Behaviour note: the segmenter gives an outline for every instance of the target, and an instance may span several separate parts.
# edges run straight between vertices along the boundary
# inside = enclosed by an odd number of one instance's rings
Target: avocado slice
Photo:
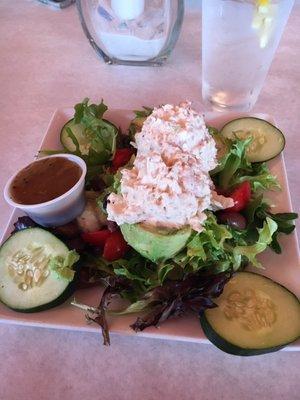
[[[141,223],[137,224],[125,224],[121,225],[121,231],[127,243],[143,256],[156,263],[173,257],[185,246],[192,232],[191,228],[175,229],[157,228]]]

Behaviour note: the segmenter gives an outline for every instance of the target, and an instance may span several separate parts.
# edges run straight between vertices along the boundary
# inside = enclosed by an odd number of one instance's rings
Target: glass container
[[[202,96],[205,104],[218,110],[235,110],[246,111],[251,109],[255,103],[262,88],[295,0],[202,0]]]
[[[184,0],[77,0],[76,4],[78,9],[82,27],[91,45],[96,51],[98,55],[102,56],[105,62],[109,64],[142,65],[161,65],[167,58],[173,49],[179,36],[183,20],[184,12]]]

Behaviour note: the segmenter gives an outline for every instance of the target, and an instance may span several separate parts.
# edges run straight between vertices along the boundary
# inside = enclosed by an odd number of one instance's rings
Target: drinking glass
[[[246,111],[252,108],[258,97],[263,85],[295,0],[202,0],[202,96],[205,103],[218,110],[235,110]]]
[[[181,29],[184,13],[184,0],[77,0],[76,2],[83,30],[91,44],[98,54],[103,57],[104,61],[109,64],[142,65],[160,65],[165,61],[175,45]]]

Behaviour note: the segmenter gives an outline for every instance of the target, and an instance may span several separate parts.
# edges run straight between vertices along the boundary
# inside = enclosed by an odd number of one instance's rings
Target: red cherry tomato
[[[92,232],[86,232],[81,235],[83,241],[91,245],[103,248],[105,244],[106,240],[107,240],[111,233],[108,229],[103,229],[103,230]]]
[[[110,236],[107,239],[104,246],[103,257],[108,261],[113,261],[123,257],[129,249],[129,245],[127,243],[124,239],[121,232],[120,231],[116,231],[111,233],[110,232]]]
[[[230,197],[234,200],[234,206],[227,209],[225,210],[227,211],[231,211],[238,212],[244,209],[247,205],[251,197],[251,186],[249,182],[250,181],[245,181],[240,185],[233,190],[229,196]]]
[[[123,148],[121,149],[117,149],[115,153],[114,157],[112,161],[112,165],[115,170],[127,164],[134,153],[134,149],[130,148]]]

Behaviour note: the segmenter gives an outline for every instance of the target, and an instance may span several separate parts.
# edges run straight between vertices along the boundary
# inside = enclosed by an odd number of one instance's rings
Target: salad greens
[[[215,305],[213,299],[221,293],[225,284],[235,271],[244,269],[249,263],[259,268],[263,267],[256,257],[268,247],[278,253],[281,251],[278,239],[280,233],[291,233],[295,227],[293,221],[298,215],[294,213],[273,214],[262,193],[267,190],[279,190],[280,186],[275,176],[272,175],[266,163],[250,163],[246,158],[246,151],[252,139],[243,140],[239,139],[231,140],[226,139],[226,151],[219,161],[219,165],[211,174],[215,186],[228,193],[236,186],[246,181],[250,182],[252,195],[251,199],[243,214],[247,221],[246,229],[236,229],[218,221],[218,214],[208,210],[203,232],[194,232],[183,250],[171,259],[156,265],[132,249],[124,258],[109,263],[102,258],[93,259],[90,255],[88,263],[107,283],[99,308],[94,309],[90,317],[102,327],[104,340],[107,344],[109,339],[105,317],[106,312],[118,315],[141,312],[144,317],[138,317],[132,328],[137,331],[152,325],[156,326],[171,316],[180,315],[189,309],[200,312]],[[125,309],[110,311],[108,306],[111,297],[116,295],[120,296],[129,301],[129,305]],[[104,193],[117,192],[120,182],[120,172],[110,181]],[[137,114],[137,118],[146,116],[151,110],[147,109],[145,113]],[[102,318],[94,318],[95,310]],[[137,131],[131,124],[131,134]],[[102,205],[103,193],[98,200]],[[219,134],[215,128],[213,134]]]
[[[236,138],[230,139],[222,137],[216,128],[209,127],[209,131],[215,138],[218,149],[218,165],[210,174],[219,194],[227,195],[246,182],[251,188],[251,197],[245,208],[239,210],[239,216],[246,222],[242,228],[222,222],[219,213],[211,210],[206,211],[207,218],[201,232],[193,232],[182,250],[173,257],[162,262],[155,263],[145,258],[132,248],[123,257],[113,261],[108,261],[88,245],[81,253],[80,262],[87,276],[86,282],[94,284],[98,282],[104,283],[105,289],[100,301],[98,307],[90,307],[73,302],[73,304],[87,311],[87,317],[101,326],[105,345],[110,343],[106,314],[122,315],[132,313],[142,313],[131,327],[136,331],[142,330],[150,326],[157,326],[171,316],[178,316],[189,310],[200,313],[207,308],[215,307],[214,299],[222,293],[224,286],[235,271],[242,270],[249,264],[262,268],[257,256],[268,247],[277,253],[281,252],[279,238],[281,233],[288,234],[294,230],[295,213],[281,213],[273,214],[269,205],[263,194],[268,190],[279,190],[280,186],[275,176],[273,176],[265,162],[250,163],[246,156],[247,150],[251,144],[251,138],[242,139]],[[90,143],[88,154],[81,154],[79,141],[70,127],[66,130],[76,149],[74,153],[82,157],[88,164],[88,186],[95,177],[99,178],[104,186],[97,200],[100,210],[105,211],[108,194],[119,191],[121,172],[112,170],[110,161],[120,145],[116,128],[102,117],[107,109],[103,102],[99,104],[88,104],[88,98],[75,106],[74,123],[82,125],[83,131]],[[134,142],[134,136],[141,128],[145,118],[151,114],[153,108],[146,107],[141,111],[135,111],[135,117],[130,124],[129,131],[130,140]],[[109,305],[114,296],[119,296],[128,301],[128,305],[120,310],[110,310]],[[53,260],[53,269],[59,271],[64,270],[67,266],[59,260]],[[131,157],[129,164],[133,161]]]
[[[78,261],[80,257],[79,256],[76,252],[75,250],[70,250],[72,251],[69,251],[66,257],[59,256],[59,255],[51,258],[49,264],[49,269],[53,271],[59,279],[64,279],[71,282],[74,279],[75,271],[76,270],[72,269],[73,265]]]
[[[86,161],[87,165],[94,165],[103,164],[113,157],[116,147],[116,140],[117,134],[116,127],[104,119],[103,118],[104,113],[107,111],[107,106],[101,101],[99,105],[93,104],[88,105],[90,99],[86,98],[83,102],[75,105],[74,124],[80,124],[84,129],[84,133],[89,142],[89,150],[87,155],[83,154],[82,153],[79,148],[79,143],[71,128],[67,127],[67,133],[72,140],[76,148],[75,154],[81,156]]]
[[[263,252],[272,241],[272,236],[277,230],[277,225],[275,221],[268,217],[267,216],[262,228],[258,230],[258,237],[255,243],[250,245],[238,246],[234,247],[233,252],[239,261],[243,256],[246,257],[249,262],[253,265],[257,267],[261,267],[261,265],[256,258],[257,254]]]
[[[249,181],[253,192],[257,192],[259,190],[269,190],[280,189],[280,186],[276,178],[270,172],[266,163],[250,163],[246,157],[246,151],[251,142],[251,138],[244,140],[237,139],[233,141],[226,140],[227,145],[230,146],[228,152],[219,161],[219,165],[213,170],[212,174],[215,184],[222,189],[226,190],[239,184],[245,181]]]
[[[253,229],[258,226],[261,226],[263,222],[266,218],[270,218],[276,223],[277,227],[276,231],[272,234],[272,240],[269,244],[269,246],[272,250],[278,254],[282,253],[281,252],[281,247],[278,241],[278,235],[281,233],[288,234],[292,233],[295,228],[294,220],[298,218],[298,213],[278,213],[274,214],[270,212],[270,207],[267,202],[263,199],[263,195],[261,194],[252,199],[248,205],[247,209],[245,210],[247,218],[248,224],[248,231],[249,235],[253,235]]]
[[[104,171],[105,164],[111,160],[115,154],[117,142],[122,136],[116,126],[103,117],[108,108],[101,100],[101,104],[89,104],[89,99],[85,98],[82,102],[74,105],[74,118],[67,122],[63,128],[61,134],[61,140],[64,150],[43,150],[42,153],[49,155],[65,152],[76,155],[82,158],[87,163],[87,181],[88,183]]]
[[[140,131],[143,124],[143,123],[148,116],[152,114],[153,108],[143,106],[143,110],[135,110],[134,109],[135,117],[131,122],[130,126],[129,127],[128,133],[131,140],[134,140],[134,137],[136,133]]]

